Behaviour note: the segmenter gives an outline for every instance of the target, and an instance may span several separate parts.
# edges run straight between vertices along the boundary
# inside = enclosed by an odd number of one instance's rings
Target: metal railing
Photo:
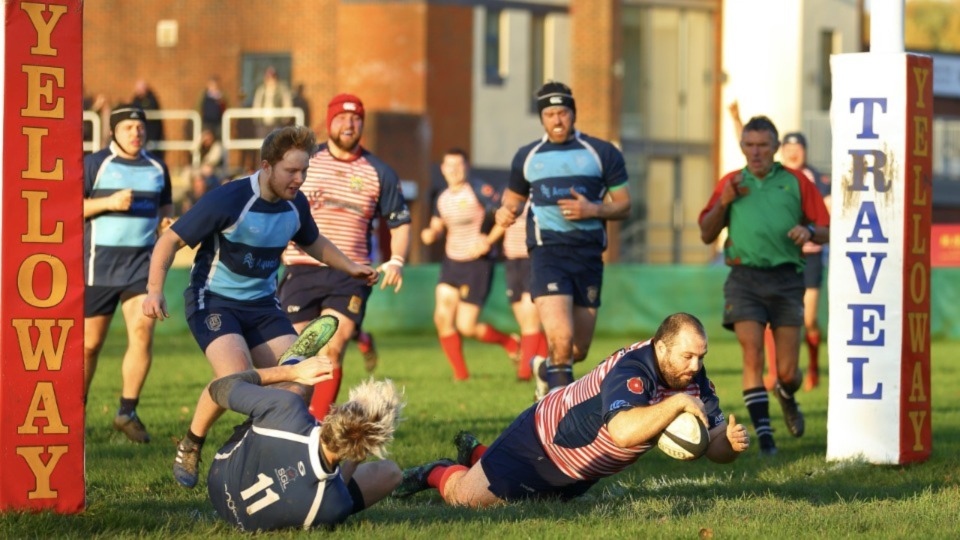
[[[293,119],[297,125],[304,125],[304,115],[303,110],[297,107],[290,107],[286,108],[229,108],[224,113],[222,121],[222,143],[225,151],[260,149],[263,142],[262,138],[234,138],[235,127],[233,120],[238,119],[267,119],[271,120],[280,119]]]
[[[197,111],[186,109],[173,109],[169,110],[151,110],[145,111],[147,120],[185,120],[191,122],[190,139],[166,139],[162,141],[147,141],[147,150],[176,151],[183,151],[191,154],[191,162],[193,166],[198,166],[200,162],[199,144],[201,131],[201,117]],[[83,111],[83,122],[89,122],[92,127],[89,140],[83,140],[83,152],[96,152],[102,148],[101,144],[103,129],[102,120],[99,114],[93,111]]]

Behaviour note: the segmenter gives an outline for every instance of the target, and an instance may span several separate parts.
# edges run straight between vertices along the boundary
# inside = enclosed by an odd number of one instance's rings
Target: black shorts
[[[574,306],[595,308],[600,307],[603,271],[602,251],[597,248],[556,246],[537,246],[530,250],[531,267],[530,292],[533,298],[551,295],[565,295],[572,296]]]
[[[146,293],[147,278],[122,286],[86,286],[84,293],[84,317],[92,317],[106,315],[113,315],[116,310],[118,304],[124,296],[132,297]]]
[[[211,342],[222,335],[235,334],[242,336],[250,349],[284,335],[296,335],[293,325],[280,308],[275,298],[270,297],[259,300],[243,302],[206,294],[204,300],[205,309],[198,309],[194,290],[190,288],[184,293],[186,313],[188,325],[197,343],[204,352]]]
[[[523,294],[530,292],[531,264],[529,258],[520,258],[518,259],[506,259],[504,263],[505,267],[506,285],[506,294],[510,303],[513,304],[519,302]]]
[[[279,296],[282,308],[293,323],[308,322],[318,317],[324,309],[332,309],[351,320],[359,327],[364,319],[367,301],[373,288],[361,281],[333,268],[308,265],[293,265],[286,268],[286,272],[279,286]]]
[[[804,322],[804,312],[803,297],[805,291],[803,274],[793,265],[783,265],[770,269],[761,269],[743,266],[733,266],[724,285],[725,304],[723,318],[723,326],[732,331],[734,322],[747,321],[755,321],[765,325],[769,323],[774,329],[783,326],[802,326]]]
[[[458,289],[460,293],[460,300],[466,303],[483,306],[490,290],[493,274],[493,260],[486,258],[469,261],[455,261],[445,257],[442,262],[438,283],[450,285]]]
[[[817,289],[821,288],[823,277],[823,252],[818,253],[812,253],[805,256],[804,281],[806,289]]]
[[[508,501],[524,499],[550,499],[569,500],[581,495],[594,485],[596,481],[576,480],[564,474],[548,457],[539,441],[536,431],[535,416],[536,405],[533,405],[517,417],[486,450],[481,458],[480,463],[487,478],[490,483],[489,490],[499,498]]]

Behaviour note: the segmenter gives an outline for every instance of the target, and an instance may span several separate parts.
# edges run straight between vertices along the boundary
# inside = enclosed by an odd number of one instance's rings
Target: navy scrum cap
[[[135,105],[120,105],[111,112],[109,122],[111,131],[115,130],[117,124],[124,120],[137,120],[143,122],[147,121],[143,109]]]
[[[555,106],[565,106],[576,112],[575,101],[572,94],[572,90],[566,85],[555,81],[551,81],[544,84],[536,93],[537,101],[538,113],[542,113],[542,111],[548,107]]]
[[[799,144],[806,149],[807,143],[805,136],[799,132],[791,132],[784,135],[782,142],[782,144]]]

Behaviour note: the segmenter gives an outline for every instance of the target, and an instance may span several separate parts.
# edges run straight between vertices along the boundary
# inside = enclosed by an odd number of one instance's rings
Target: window
[[[487,85],[502,85],[507,74],[506,57],[506,40],[503,32],[505,17],[502,11],[488,8],[485,15],[484,30],[484,55],[485,81]]]
[[[536,98],[534,95],[536,91],[546,80],[546,73],[545,69],[546,59],[546,15],[534,13],[531,17],[530,29],[529,60],[529,73],[530,79],[529,83],[530,93],[530,112],[536,114],[537,110]]]

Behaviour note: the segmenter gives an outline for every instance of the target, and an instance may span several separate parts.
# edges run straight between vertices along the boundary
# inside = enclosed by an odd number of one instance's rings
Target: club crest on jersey
[[[214,332],[220,332],[222,325],[222,321],[220,313],[211,313],[204,320],[205,324],[209,331]]]
[[[356,176],[352,176],[349,180],[349,185],[352,190],[358,192],[362,190],[363,186],[363,181],[362,177]]]
[[[348,311],[355,314],[359,314],[362,307],[362,298],[353,294],[350,299],[348,306]]]
[[[628,380],[626,384],[629,391],[636,394],[642,394],[644,391],[644,385],[643,380],[639,377],[633,377]]]

